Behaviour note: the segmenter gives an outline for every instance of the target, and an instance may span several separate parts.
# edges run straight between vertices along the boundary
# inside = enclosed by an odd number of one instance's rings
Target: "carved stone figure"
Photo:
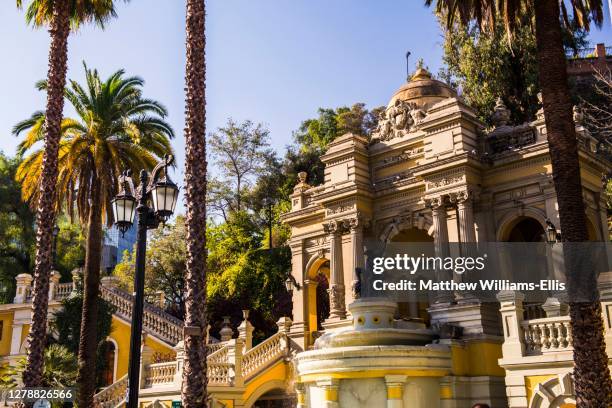
[[[380,114],[378,124],[376,129],[372,135],[372,142],[389,140],[402,135],[412,130],[416,130],[418,125],[426,115],[424,111],[416,107],[416,105],[409,102],[397,99],[394,104],[388,107],[385,111]]]

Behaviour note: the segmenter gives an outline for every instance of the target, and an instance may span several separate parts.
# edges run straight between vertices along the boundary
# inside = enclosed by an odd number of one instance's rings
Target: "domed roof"
[[[427,108],[439,101],[444,99],[457,96],[457,92],[444,82],[432,78],[431,73],[424,68],[418,68],[411,78],[398,89],[391,99],[388,106],[392,106],[398,99],[415,103],[418,106]]]

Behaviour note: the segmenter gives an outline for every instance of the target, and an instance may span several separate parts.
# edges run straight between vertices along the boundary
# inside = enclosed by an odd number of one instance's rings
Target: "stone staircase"
[[[287,325],[284,320],[279,322],[279,331],[261,343],[249,349],[250,340],[249,322],[244,322],[239,329],[239,337],[235,339],[226,339],[223,343],[207,344],[207,374],[209,391],[214,396],[215,392],[221,392],[230,388],[237,389],[244,387],[250,382],[254,380],[269,367],[289,357],[291,351]],[[176,360],[158,363],[147,363],[148,354],[144,352],[141,364],[141,384],[140,399],[145,398],[149,395],[157,395],[161,393],[169,395],[180,395],[182,380],[182,368],[184,364],[185,355],[182,341],[175,348],[177,353]],[[94,396],[97,408],[112,408],[123,406],[128,380],[124,377]]]

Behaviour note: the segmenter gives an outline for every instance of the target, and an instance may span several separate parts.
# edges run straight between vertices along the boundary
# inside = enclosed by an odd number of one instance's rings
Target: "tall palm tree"
[[[46,113],[44,127],[44,153],[40,163],[41,167],[37,207],[37,233],[32,305],[32,323],[28,339],[27,367],[23,374],[24,385],[30,388],[41,384],[43,370],[43,355],[46,332],[49,278],[52,262],[52,232],[55,216],[53,201],[56,194],[57,161],[64,101],[63,96],[66,80],[68,45],[68,39],[71,29],[76,29],[83,23],[93,22],[103,28],[106,22],[116,15],[113,0],[31,0],[26,9],[26,22],[36,27],[48,26],[51,39],[48,61]],[[23,6],[23,0],[15,0],[18,8]]]
[[[186,145],[185,191],[187,236],[187,254],[185,284],[185,316],[184,343],[186,358],[183,372],[182,399],[184,408],[204,407],[207,403],[206,382],[206,348],[204,344],[204,332],[207,325],[205,312],[206,294],[206,195],[207,181],[205,109],[205,0],[187,0],[186,19],[186,115],[185,135]]]
[[[447,15],[447,25],[452,26],[457,17],[464,26],[475,19],[483,31],[493,29],[496,18],[503,18],[510,42],[514,31],[525,15],[534,17],[540,87],[541,87],[546,126],[563,241],[568,242],[588,242],[587,220],[584,206],[576,135],[568,84],[565,54],[562,39],[562,21],[569,26],[569,19],[566,1],[552,0],[436,0],[436,11]],[[608,407],[612,402],[612,382],[605,348],[601,306],[598,300],[596,276],[595,272],[588,273],[589,268],[579,268],[580,257],[574,255],[575,246],[565,245],[565,252],[574,352],[574,379],[578,407]],[[588,30],[590,21],[601,26],[603,19],[602,0],[569,0],[576,26]],[[587,298],[592,302],[576,301],[580,296],[580,300]],[[434,0],[424,0],[428,7]]]
[[[164,120],[168,112],[159,102],[141,97],[143,80],[137,77],[126,77],[123,70],[119,70],[102,82],[96,70],[90,70],[85,65],[86,87],[70,80],[70,86],[64,92],[64,96],[78,114],[76,119],[66,118],[61,122],[58,164],[59,171],[56,184],[55,211],[65,207],[70,215],[77,214],[81,222],[87,226],[86,256],[84,271],[84,295],[78,359],[79,406],[92,407],[95,388],[96,338],[96,321],[98,302],[103,222],[110,226],[113,221],[111,201],[115,195],[119,177],[123,170],[130,169],[136,175],[141,168],[150,169],[154,167],[158,159],[172,152],[169,140],[174,136],[172,128]],[[19,144],[19,151],[29,153],[18,169],[16,177],[22,184],[23,199],[34,201],[39,198],[38,180],[41,175],[41,164],[45,155],[45,150],[36,150],[38,141],[42,139],[45,120],[44,112],[35,112],[30,118],[16,125],[13,131],[16,135],[26,131],[24,140]],[[39,82],[38,87],[43,90],[48,89],[48,82]]]

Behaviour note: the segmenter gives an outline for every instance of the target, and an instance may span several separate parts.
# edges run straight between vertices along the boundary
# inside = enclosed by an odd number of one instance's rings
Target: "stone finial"
[[[254,328],[252,324],[248,320],[249,315],[250,311],[248,310],[243,310],[243,320],[238,328],[239,338],[244,339],[245,349],[249,351],[252,347],[252,335]]]
[[[221,341],[226,342],[224,341],[229,341],[233,336],[233,329],[231,328],[230,321],[230,316],[224,316],[223,319],[223,326],[220,332]]]
[[[285,316],[283,317],[282,317],[277,321],[277,325],[279,329],[279,332],[283,332],[287,334],[288,334],[293,324],[293,322],[289,317]]]
[[[498,96],[492,117],[493,122],[496,127],[506,126],[510,121],[510,110],[506,106],[502,99]]]

